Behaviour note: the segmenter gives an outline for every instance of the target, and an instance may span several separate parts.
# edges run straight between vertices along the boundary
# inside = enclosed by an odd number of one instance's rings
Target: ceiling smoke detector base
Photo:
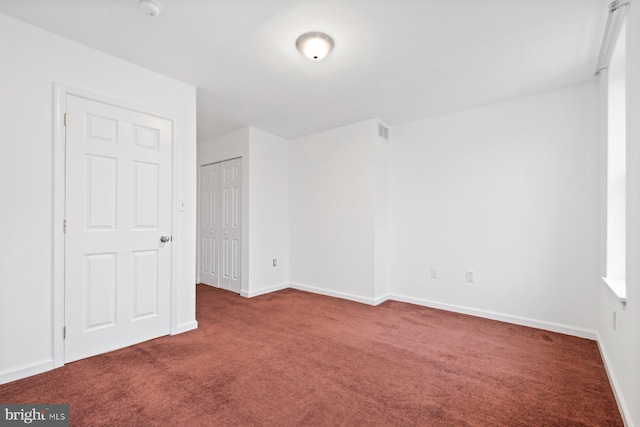
[[[144,14],[149,16],[154,17],[160,14],[162,10],[162,7],[158,1],[154,0],[139,0],[138,7]]]

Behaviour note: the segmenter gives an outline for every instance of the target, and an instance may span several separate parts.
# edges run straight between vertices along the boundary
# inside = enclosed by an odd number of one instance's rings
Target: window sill
[[[603,281],[607,286],[622,303],[626,304],[627,300],[626,291],[626,280],[618,280],[602,277]]]

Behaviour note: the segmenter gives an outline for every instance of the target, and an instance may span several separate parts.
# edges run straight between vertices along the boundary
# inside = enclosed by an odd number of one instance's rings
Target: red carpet
[[[595,341],[391,301],[375,307],[292,290],[286,290],[251,299],[205,286],[198,286],[198,330],[175,336],[165,337],[103,355],[75,362],[54,371],[0,386],[0,403],[70,403],[72,426],[435,426],[623,426]]]

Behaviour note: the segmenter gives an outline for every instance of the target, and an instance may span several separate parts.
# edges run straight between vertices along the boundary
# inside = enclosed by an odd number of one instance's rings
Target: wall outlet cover
[[[467,270],[466,273],[466,282],[469,283],[475,283],[475,272],[470,270]]]

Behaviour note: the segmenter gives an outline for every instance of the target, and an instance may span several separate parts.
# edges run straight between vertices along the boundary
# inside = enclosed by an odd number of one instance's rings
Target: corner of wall
[[[250,126],[249,130],[250,170],[250,193],[249,197],[250,209],[249,265],[250,277],[247,288],[243,290],[243,295],[251,297],[283,288],[289,281],[289,140]]]

